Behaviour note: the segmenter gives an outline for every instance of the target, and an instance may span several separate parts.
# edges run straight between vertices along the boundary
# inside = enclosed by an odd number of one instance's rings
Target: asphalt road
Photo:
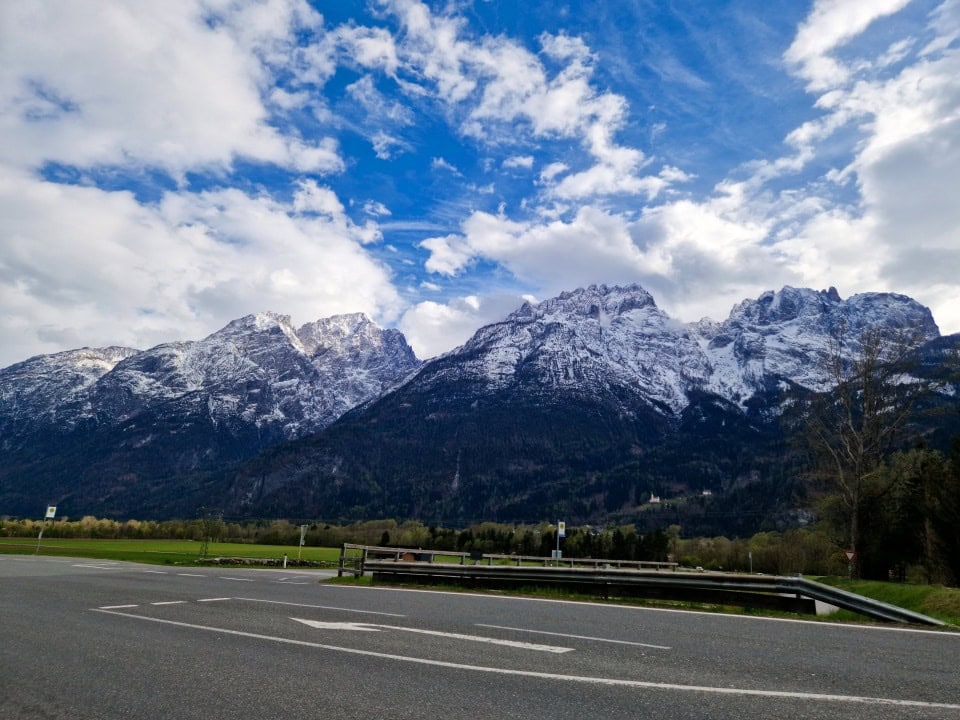
[[[0,718],[183,718],[391,718],[500,718],[614,718],[960,718],[960,634],[859,627],[562,602],[434,592],[321,585],[322,572],[176,568],[60,558],[0,555]]]

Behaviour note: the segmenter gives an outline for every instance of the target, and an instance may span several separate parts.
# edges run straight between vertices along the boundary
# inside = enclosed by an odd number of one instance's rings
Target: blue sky
[[[115,343],[143,348],[168,340],[200,338],[242,314],[273,309],[300,323],[356,310],[403,330],[421,358],[447,351],[528,299],[542,299],[585,284],[639,282],[677,320],[724,319],[735,302],[784,285],[907,293],[931,307],[943,333],[960,332],[960,0],[615,1],[600,3],[487,0],[423,3],[412,0],[170,0],[166,2],[21,0],[0,10],[0,367],[38,353]]]

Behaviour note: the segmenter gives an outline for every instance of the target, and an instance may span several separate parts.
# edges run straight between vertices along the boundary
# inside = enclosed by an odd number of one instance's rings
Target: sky
[[[0,4],[0,368],[37,354],[85,346],[122,345],[145,349],[162,342],[203,337],[242,315],[269,310],[290,316],[297,325],[339,313],[364,312],[382,326],[400,328],[421,359],[448,351],[522,304],[595,283],[640,283],[669,315],[683,322],[726,318],[734,303],[785,286],[838,289],[842,296],[871,291],[905,293],[931,308],[943,334],[960,332],[960,0],[614,0],[593,3],[538,0],[311,0],[19,0]]]

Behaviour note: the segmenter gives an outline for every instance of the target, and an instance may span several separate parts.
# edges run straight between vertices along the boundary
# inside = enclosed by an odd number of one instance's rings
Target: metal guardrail
[[[576,587],[592,586],[605,592],[625,590],[633,595],[652,594],[684,596],[689,597],[701,593],[706,597],[725,599],[733,604],[762,607],[789,606],[789,598],[811,605],[817,600],[879,620],[920,625],[943,626],[943,621],[800,577],[732,574],[675,572],[664,573],[653,571],[618,569],[610,566],[601,568],[539,567],[523,566],[443,564],[412,561],[372,559],[368,556],[359,569],[360,574],[370,572],[383,579],[481,584],[526,584]]]
[[[675,570],[679,565],[674,562],[632,561],[584,558],[565,558],[557,559],[540,556],[529,556],[436,550],[374,546],[344,543],[341,548],[339,577],[345,573],[362,574],[362,567],[371,559],[384,559],[391,558],[397,562],[405,560],[435,564],[438,558],[459,558],[459,565],[465,565],[470,560],[473,564],[484,563],[490,566],[498,564],[530,565],[603,568],[607,567],[664,570]]]

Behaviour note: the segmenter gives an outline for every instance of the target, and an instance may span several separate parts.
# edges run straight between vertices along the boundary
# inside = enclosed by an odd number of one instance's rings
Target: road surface
[[[648,718],[960,718],[960,634],[827,624],[480,595],[327,585],[317,581],[329,572],[182,568],[63,558],[0,555],[0,718],[179,718],[346,718],[435,719],[538,718],[561,720]]]

